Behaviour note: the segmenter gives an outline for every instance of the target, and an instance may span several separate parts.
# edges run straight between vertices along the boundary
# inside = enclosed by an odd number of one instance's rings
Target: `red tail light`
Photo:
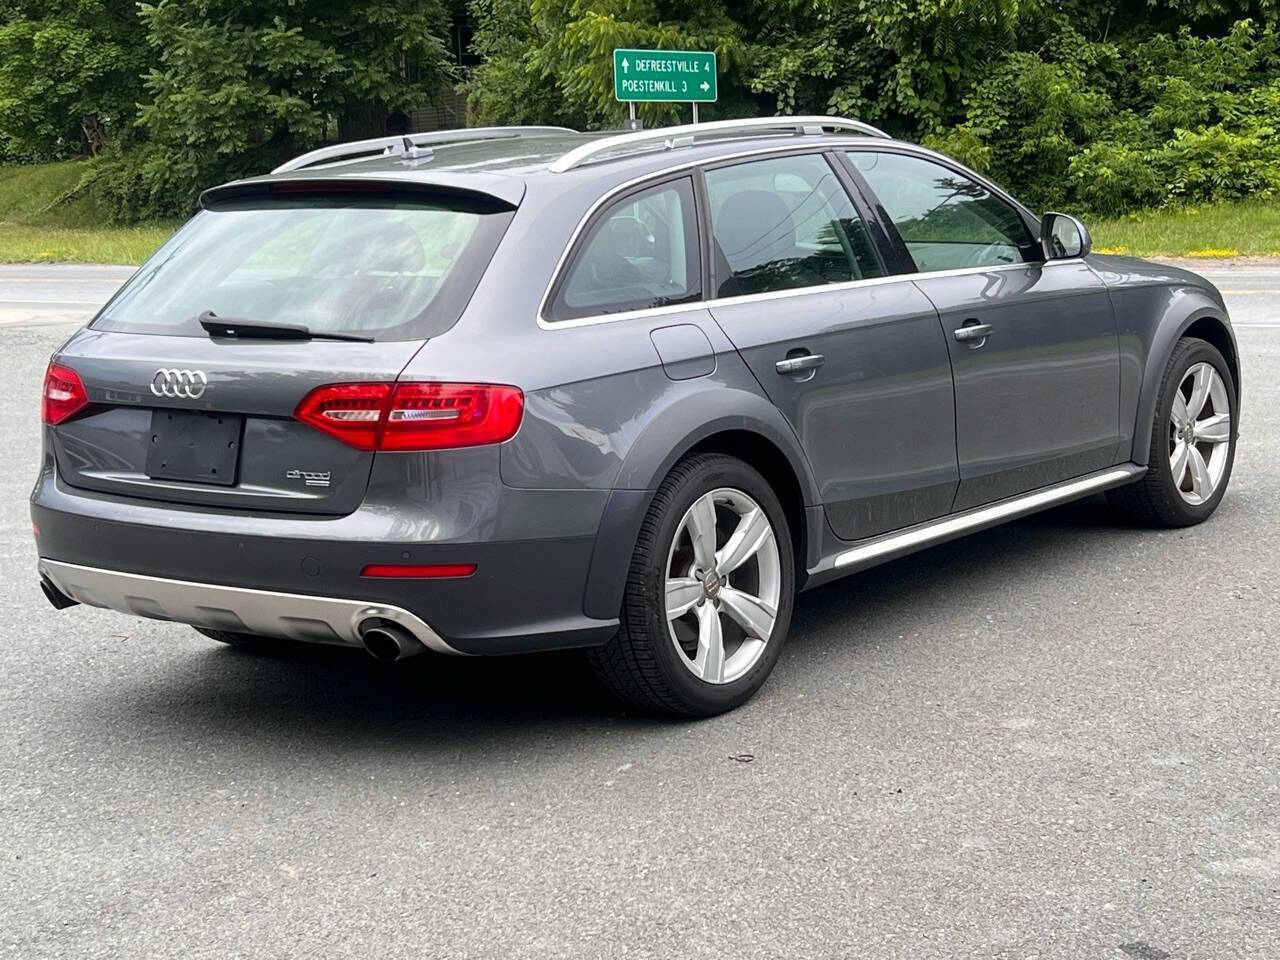
[[[42,398],[42,419],[45,424],[54,425],[62,423],[90,404],[87,392],[78,374],[70,368],[50,362],[45,375]]]
[[[359,449],[375,450],[393,385],[386,383],[354,383],[323,386],[311,391],[303,400],[295,412],[295,417]]]
[[[523,392],[516,387],[484,384],[406,382],[398,384],[378,383],[333,384],[317,388],[307,395],[294,413],[297,418],[361,450],[409,451],[464,447],[503,442],[516,434],[523,415]]]

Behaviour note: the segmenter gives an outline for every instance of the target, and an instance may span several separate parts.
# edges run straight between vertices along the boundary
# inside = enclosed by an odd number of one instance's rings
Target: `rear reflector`
[[[70,368],[51,362],[47,369],[43,387],[42,402],[42,419],[45,424],[54,425],[62,423],[90,404],[87,392],[78,374]]]
[[[476,563],[456,563],[452,564],[409,565],[393,565],[377,564],[365,566],[361,573],[362,578],[400,578],[433,579],[462,578],[471,576],[476,571]]]
[[[510,439],[518,430],[523,414],[523,393],[516,387],[486,384],[410,382],[395,384],[373,382],[325,385],[310,392],[295,411],[296,418],[362,450],[413,451],[454,448],[496,443]]]

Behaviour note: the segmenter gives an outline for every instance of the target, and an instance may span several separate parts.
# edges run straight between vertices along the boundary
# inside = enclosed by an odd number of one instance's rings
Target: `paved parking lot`
[[[46,357],[72,329],[57,312],[72,299],[103,296],[113,278],[87,277],[77,288],[0,273],[0,319],[23,308],[33,315],[0,331],[0,404],[8,449],[0,483],[0,889],[0,956],[35,957],[775,957],[1226,958],[1280,955],[1280,270],[1214,271],[1237,316],[1245,376],[1243,428],[1231,490],[1211,523],[1178,533],[1130,529],[1093,499],[923,553],[801,596],[788,650],[762,694],[734,714],[705,722],[663,722],[624,711],[598,693],[578,659],[565,655],[486,661],[422,657],[389,667],[354,651],[262,660],[217,647],[186,628],[79,608],[57,614],[39,597],[26,501],[38,458],[37,398]],[[22,297],[55,300],[62,306],[13,307]]]

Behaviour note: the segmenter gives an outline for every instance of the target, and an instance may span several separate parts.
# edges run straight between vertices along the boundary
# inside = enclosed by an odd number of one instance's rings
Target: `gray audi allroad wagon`
[[[609,689],[646,709],[707,716],[742,704],[763,684],[783,649],[796,592],[983,527],[1100,491],[1136,519],[1162,526],[1194,525],[1214,513],[1231,477],[1240,399],[1239,357],[1222,297],[1209,282],[1180,269],[1094,253],[1085,226],[1063,213],[1038,217],[971,169],[855,120],[804,116],[728,121],[614,135],[525,127],[462,130],[323,148],[264,175],[207,190],[196,214],[51,361],[43,390],[44,458],[32,499],[42,588],[56,608],[82,603],[184,624],[239,648],[296,640],[361,647],[388,661],[425,651],[480,655],[581,647]]]

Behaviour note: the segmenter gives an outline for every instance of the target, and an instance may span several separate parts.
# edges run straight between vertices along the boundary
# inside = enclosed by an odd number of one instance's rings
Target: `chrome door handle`
[[[777,361],[775,365],[776,372],[781,375],[791,375],[817,369],[825,362],[824,356],[817,354],[805,354]]]
[[[984,323],[971,323],[962,326],[954,331],[955,341],[971,343],[975,341],[982,341],[994,331],[992,325]]]

